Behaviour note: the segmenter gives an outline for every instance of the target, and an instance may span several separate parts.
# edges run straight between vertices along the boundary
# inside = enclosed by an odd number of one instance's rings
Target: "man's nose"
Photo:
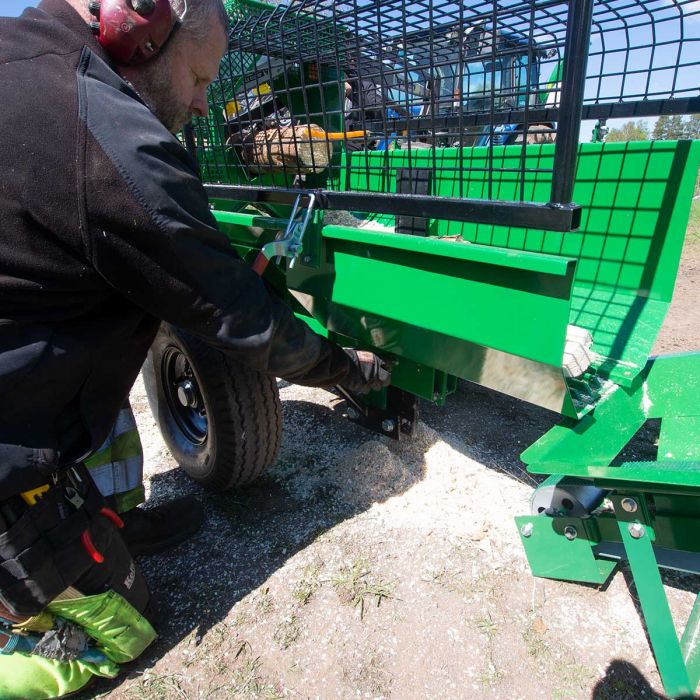
[[[206,91],[197,95],[196,95],[192,102],[191,106],[191,110],[196,116],[205,117],[208,115],[209,108]]]

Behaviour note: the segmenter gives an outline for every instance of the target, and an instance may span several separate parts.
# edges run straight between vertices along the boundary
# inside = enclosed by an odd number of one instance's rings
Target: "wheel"
[[[207,488],[220,491],[250,483],[274,462],[280,445],[282,431],[281,406],[275,378],[263,375],[236,362],[234,358],[165,323],[160,327],[143,368],[144,384],[151,409],[168,448],[179,465],[196,481]]]

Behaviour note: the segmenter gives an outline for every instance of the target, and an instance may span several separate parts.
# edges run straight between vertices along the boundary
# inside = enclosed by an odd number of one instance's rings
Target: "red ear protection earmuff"
[[[115,62],[124,65],[133,65],[146,62],[156,56],[171,35],[178,22],[168,0],[91,0],[89,7],[90,11],[100,22],[92,22],[91,26],[98,35],[99,42]]]

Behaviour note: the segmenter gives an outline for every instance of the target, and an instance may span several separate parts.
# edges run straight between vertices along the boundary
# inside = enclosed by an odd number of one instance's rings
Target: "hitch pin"
[[[367,417],[368,413],[368,408],[359,403],[352,395],[349,391],[347,391],[344,387],[340,385],[336,385],[336,389],[351,406],[357,410],[359,414],[364,415],[362,416]]]

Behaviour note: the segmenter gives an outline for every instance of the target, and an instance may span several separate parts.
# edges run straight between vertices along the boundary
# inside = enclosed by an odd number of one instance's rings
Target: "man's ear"
[[[178,17],[172,11],[169,0],[91,0],[89,7],[90,11],[99,21],[92,22],[91,26],[98,35],[98,41],[116,64],[123,65],[138,65],[154,58],[163,48],[179,25]]]

